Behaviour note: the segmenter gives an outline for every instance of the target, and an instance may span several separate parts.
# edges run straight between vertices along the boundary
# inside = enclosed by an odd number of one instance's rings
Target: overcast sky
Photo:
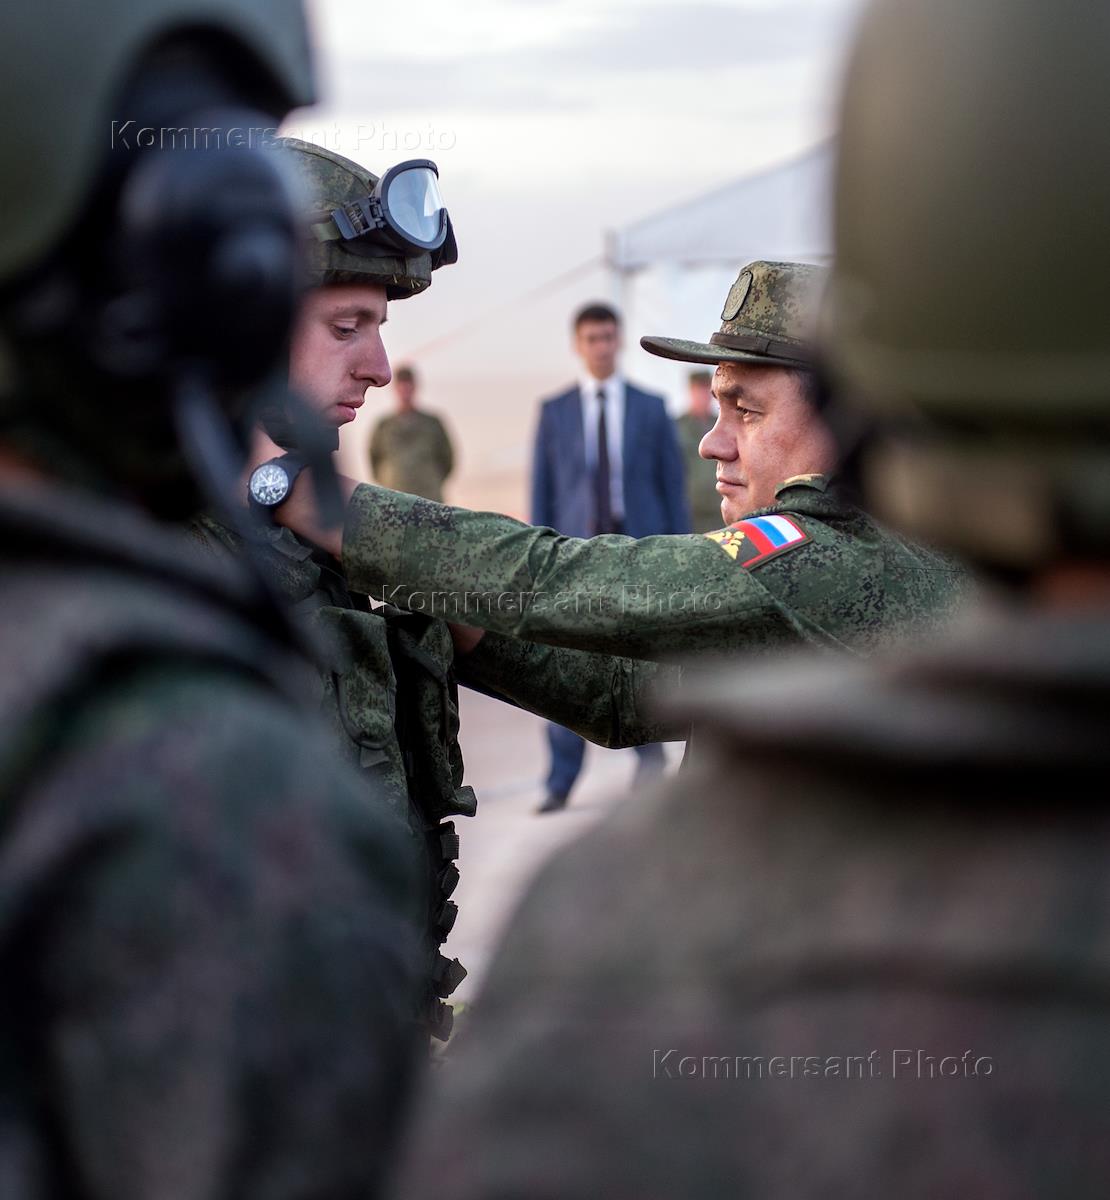
[[[519,301],[533,287],[601,254],[605,232],[803,151],[831,131],[836,82],[858,0],[702,0],[684,4],[644,0],[438,0],[368,5],[364,0],[308,0],[316,42],[322,104],[294,115],[286,130],[321,142],[378,172],[407,157],[435,158],[460,243],[460,263],[439,273],[429,294],[393,307],[389,334],[395,361],[434,341],[423,363],[432,378],[473,379],[495,357],[505,377],[560,375],[574,366],[567,350],[566,315],[577,303],[606,293],[603,271],[588,271],[540,301]]]

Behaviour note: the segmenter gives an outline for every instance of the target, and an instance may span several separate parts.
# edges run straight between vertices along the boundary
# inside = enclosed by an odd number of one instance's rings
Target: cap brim
[[[679,339],[655,336],[645,336],[640,339],[640,347],[654,355],[676,361],[708,365],[732,362],[745,362],[768,366],[799,366],[800,362],[728,348],[723,346]]]

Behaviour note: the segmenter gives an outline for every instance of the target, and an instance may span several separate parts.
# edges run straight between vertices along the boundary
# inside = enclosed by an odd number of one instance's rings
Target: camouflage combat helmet
[[[824,352],[842,391],[862,400],[882,418],[920,417],[923,428],[876,463],[876,498],[905,525],[1000,565],[1023,567],[1059,554],[1104,554],[1110,545],[1110,252],[1105,216],[1110,209],[1110,71],[1110,7],[1076,0],[931,0],[876,0],[863,18],[846,82],[836,185],[836,256],[823,335]]]
[[[742,362],[801,369],[811,366],[818,302],[827,271],[820,267],[797,263],[755,261],[744,266],[729,291],[721,314],[722,326],[706,343],[661,336],[644,336],[639,344],[652,354],[677,361],[712,364]]]
[[[137,136],[113,110],[113,102],[136,63],[153,47],[180,32],[202,33],[240,53],[254,68],[272,98],[269,107],[276,113],[313,102],[314,91],[306,28],[300,0],[99,0],[95,3],[43,0],[34,4],[16,2],[0,5],[0,46],[5,50],[0,90],[4,120],[0,129],[0,156],[5,176],[0,195],[0,284],[31,267],[62,238],[79,215],[113,138]]]
[[[375,245],[371,239],[345,241],[339,236],[332,213],[370,195],[380,178],[342,155],[295,138],[284,138],[278,143],[286,149],[307,196],[312,234],[307,251],[307,275],[311,285],[374,283],[385,286],[390,300],[398,300],[420,293],[430,285],[432,270],[441,264],[428,253],[412,251],[407,256],[395,248]]]

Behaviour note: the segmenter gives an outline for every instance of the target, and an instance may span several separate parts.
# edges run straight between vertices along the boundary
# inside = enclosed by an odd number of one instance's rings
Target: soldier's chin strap
[[[330,529],[341,525],[344,518],[344,508],[333,457],[339,446],[338,430],[326,424],[310,408],[299,395],[287,388],[274,387],[268,390],[258,409],[258,418],[268,435],[285,450],[298,452],[309,468],[320,521]]]
[[[176,427],[182,452],[210,507],[243,540],[246,562],[258,602],[259,615],[307,658],[314,661],[318,653],[300,623],[293,620],[289,607],[272,583],[257,554],[260,543],[260,528],[239,495],[240,479],[245,463],[240,441],[231,422],[211,386],[199,370],[184,372],[176,383],[172,402]]]
[[[219,517],[250,544],[257,540],[257,532],[238,493],[238,481],[243,465],[243,455],[231,423],[210,386],[198,370],[183,375],[175,384],[173,402],[175,423],[180,443],[189,466],[198,482],[209,505]]]

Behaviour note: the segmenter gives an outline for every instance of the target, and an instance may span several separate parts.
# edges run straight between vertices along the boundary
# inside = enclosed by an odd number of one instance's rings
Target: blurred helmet
[[[877,460],[875,499],[902,523],[998,565],[1025,567],[1059,554],[1103,555],[1110,547],[1110,303],[1110,245],[1105,226],[1110,204],[1110,71],[1110,7],[1078,0],[874,0],[863,17],[847,75],[836,183],[835,256],[823,332],[823,351],[839,387],[884,419],[922,418],[917,432]]]
[[[275,128],[290,108],[314,99],[307,32],[300,0],[106,0],[95,5],[45,0],[0,6],[0,88],[5,114],[0,143],[5,179],[0,195],[0,419],[4,440],[55,475],[128,495],[164,515],[185,514],[201,500],[196,483],[231,479],[236,437],[245,435],[253,391],[280,371],[297,300],[298,228],[291,192],[272,146]]]
[[[431,284],[431,271],[456,260],[453,232],[439,196],[434,165],[413,164],[423,183],[429,185],[420,210],[429,209],[427,217],[437,235],[426,239],[436,247],[428,250],[407,242],[381,217],[375,222],[368,209],[372,201],[377,207],[383,181],[392,181],[396,167],[381,178],[346,157],[293,137],[280,140],[307,195],[312,236],[307,251],[308,280],[314,287],[332,284],[378,284],[384,286],[391,301],[419,294]]]
[[[206,39],[235,58],[237,71],[252,78],[257,105],[279,116],[314,99],[312,70],[301,0],[99,0],[95,3],[49,0],[0,4],[0,112],[0,160],[4,165],[4,187],[0,191],[0,284],[28,269],[68,232],[79,217],[111,146],[141,136],[116,106],[125,82],[148,52],[179,34]]]

